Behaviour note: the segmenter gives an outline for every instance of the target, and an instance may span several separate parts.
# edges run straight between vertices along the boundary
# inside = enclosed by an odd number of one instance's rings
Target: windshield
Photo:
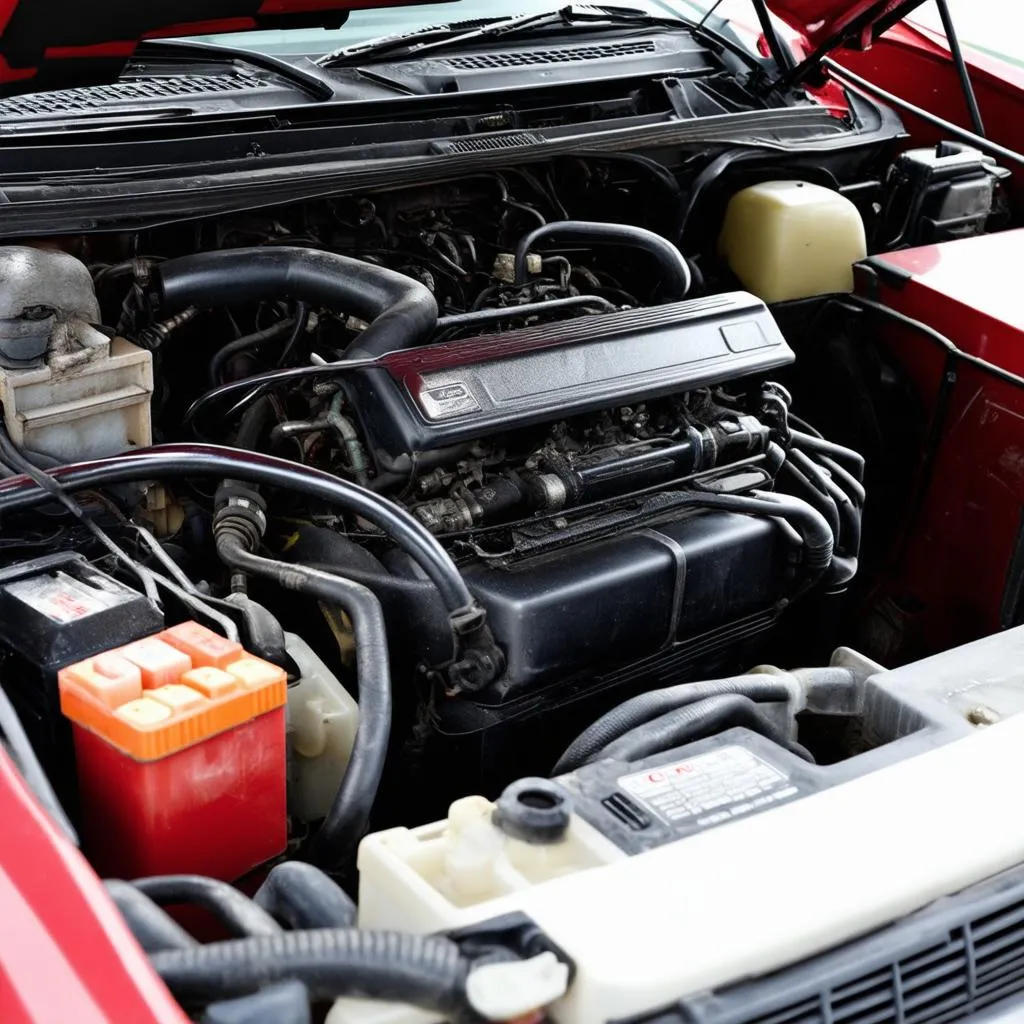
[[[318,57],[335,49],[355,45],[379,37],[450,22],[538,13],[558,9],[559,0],[508,0],[502,4],[491,0],[459,0],[424,6],[353,11],[345,25],[337,30],[299,30],[250,32],[195,37],[205,41],[244,47],[283,57]],[[619,0],[619,6],[635,8],[656,15],[700,19],[713,4],[712,0]]]
[[[950,0],[950,9],[955,26],[963,43],[1024,66],[1024,5],[986,0]],[[941,33],[942,27],[940,16],[933,3],[927,3],[913,14],[908,20]]]

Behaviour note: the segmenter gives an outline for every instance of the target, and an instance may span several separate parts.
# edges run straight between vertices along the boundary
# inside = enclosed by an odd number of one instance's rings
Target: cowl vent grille
[[[567,48],[452,56],[440,59],[441,63],[458,70],[473,71],[497,70],[539,65],[582,62],[655,53],[657,49],[655,42],[649,41],[620,42]]]
[[[111,84],[67,89],[17,96],[0,101],[0,118],[8,119],[79,113],[103,108],[112,104],[136,103],[169,98],[191,97],[269,87],[268,83],[259,78],[246,74],[230,75],[197,75],[134,79]]]
[[[448,155],[475,153],[540,145],[544,143],[545,139],[533,133],[514,133],[505,135],[437,141],[431,144],[431,152]]]
[[[1024,990],[1024,900],[1019,900],[1003,909],[975,919],[951,930],[947,940],[913,952],[888,966],[876,968],[855,979],[821,992],[819,996],[801,999],[772,1012],[743,1017],[737,1024],[953,1024]]]

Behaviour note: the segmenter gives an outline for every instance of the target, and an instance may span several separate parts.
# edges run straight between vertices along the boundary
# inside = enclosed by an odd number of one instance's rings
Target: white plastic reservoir
[[[769,304],[854,290],[853,265],[867,256],[864,222],[855,205],[839,193],[812,183],[797,181],[771,181],[745,188],[730,199],[720,240],[720,250],[732,270],[748,290]]]

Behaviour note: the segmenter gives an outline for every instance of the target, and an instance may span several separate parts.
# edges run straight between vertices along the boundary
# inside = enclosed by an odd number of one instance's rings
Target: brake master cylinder
[[[7,430],[18,445],[68,463],[148,446],[152,438],[150,408],[153,384],[152,354],[121,338],[111,338],[97,327],[101,320],[100,309],[89,270],[82,262],[63,252],[24,247],[0,247],[0,393]]]

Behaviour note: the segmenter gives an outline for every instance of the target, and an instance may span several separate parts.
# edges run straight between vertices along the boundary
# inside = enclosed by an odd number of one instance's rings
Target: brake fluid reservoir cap
[[[496,804],[492,817],[493,825],[510,837],[533,845],[549,845],[559,843],[565,838],[572,816],[572,803],[570,797],[561,787],[544,778],[527,778],[517,781],[506,788]]]

